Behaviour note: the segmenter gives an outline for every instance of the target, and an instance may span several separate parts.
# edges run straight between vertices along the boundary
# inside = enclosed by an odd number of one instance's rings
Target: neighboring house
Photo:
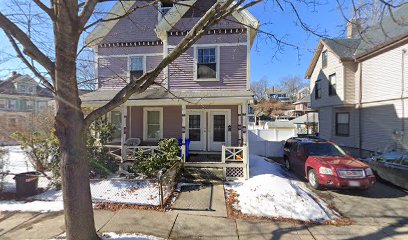
[[[280,102],[289,102],[292,100],[288,97],[287,93],[272,93],[270,94],[269,95],[269,99],[272,100]]]
[[[334,141],[342,146],[371,151],[383,151],[385,147],[392,145],[402,145],[406,150],[408,131],[407,113],[408,59],[408,5],[404,4],[400,8],[392,10],[392,14],[386,15],[379,24],[371,27],[361,33],[356,32],[358,25],[348,24],[348,38],[340,39],[321,39],[318,45],[305,77],[310,80],[311,94],[311,107],[319,111],[320,136]]]
[[[247,147],[246,117],[248,106],[254,97],[249,88],[249,54],[257,32],[259,22],[245,9],[233,13],[227,20],[223,20],[216,24],[196,43],[165,69],[156,80],[156,84],[140,94],[134,94],[119,108],[110,112],[107,117],[118,127],[115,137],[123,146],[128,138],[139,138],[143,145],[155,146],[160,139],[173,137],[180,139],[185,143],[186,139],[190,140],[189,151],[195,155],[215,153],[220,161],[223,146]],[[161,4],[138,9],[125,18],[118,20],[99,23],[89,35],[86,41],[97,54],[98,63],[97,67],[98,89],[94,92],[83,95],[82,100],[85,105],[101,105],[108,101],[132,78],[137,78],[157,65],[174,48],[197,21],[216,1],[191,0],[175,6],[167,5],[165,10]],[[144,3],[140,1],[117,2],[110,12],[110,15],[122,14],[135,5]]]
[[[311,107],[311,103],[310,94],[307,94],[302,97],[297,101],[293,103],[295,109],[293,110],[289,110],[288,113],[289,116],[293,116],[298,117],[303,115],[309,112],[312,112],[313,110]]]
[[[48,103],[53,97],[52,93],[46,89],[39,86],[39,84],[28,75],[23,75],[13,72],[9,78],[1,82],[0,83],[0,144],[9,144],[17,142],[10,136],[13,132],[23,130],[30,122],[30,117],[32,113],[48,107]]]
[[[295,126],[297,135],[302,134],[314,135],[319,132],[318,128],[319,126],[318,117],[318,113],[316,112],[309,112],[292,120],[291,121]]]

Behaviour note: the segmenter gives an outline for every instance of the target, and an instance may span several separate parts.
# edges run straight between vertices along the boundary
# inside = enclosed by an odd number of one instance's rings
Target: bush
[[[109,151],[102,146],[112,140],[112,135],[114,130],[114,126],[106,120],[100,119],[92,124],[87,133],[87,146],[88,158],[90,162],[91,174],[95,176],[106,177],[116,172],[119,168],[115,160],[115,157],[109,153]]]
[[[179,160],[179,155],[180,151],[177,139],[171,138],[169,139],[165,139],[160,141],[158,147],[158,151],[156,151],[152,154],[146,153],[142,150],[137,151],[134,156],[135,160],[132,169],[132,171],[136,173],[140,173],[148,177],[152,177],[156,176],[160,170],[165,170],[170,168],[175,162]]]

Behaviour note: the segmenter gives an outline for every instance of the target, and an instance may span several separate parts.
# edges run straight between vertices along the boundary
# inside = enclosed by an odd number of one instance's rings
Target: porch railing
[[[148,154],[152,154],[156,151],[158,150],[158,146],[124,146],[123,149],[123,161],[134,160],[133,157],[133,155],[134,157],[136,152],[141,151],[144,153]]]
[[[224,175],[226,180],[238,179],[241,178],[248,179],[249,176],[248,163],[249,156],[248,151],[248,147],[249,146],[245,145],[240,147],[230,146],[222,146],[222,157],[223,169]]]

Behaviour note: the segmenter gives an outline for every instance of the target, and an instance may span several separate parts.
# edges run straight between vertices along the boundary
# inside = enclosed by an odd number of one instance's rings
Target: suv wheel
[[[287,171],[291,170],[291,168],[290,163],[288,158],[283,159],[285,160],[285,166],[286,170],[289,170]]]
[[[309,184],[310,184],[312,188],[316,189],[320,189],[321,187],[319,181],[318,182],[318,177],[315,170],[314,169],[310,169],[308,173],[308,178]]]

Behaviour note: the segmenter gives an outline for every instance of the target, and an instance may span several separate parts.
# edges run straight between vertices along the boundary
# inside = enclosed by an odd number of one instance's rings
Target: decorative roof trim
[[[244,33],[246,32],[246,28],[232,28],[228,29],[212,29],[206,32],[205,35],[209,35],[226,34],[237,34]],[[185,30],[187,31],[171,31],[167,32],[168,36],[183,36],[187,34],[188,34],[189,30]]]
[[[131,42],[122,42],[104,43],[100,44],[97,46],[103,48],[116,47],[126,47],[145,46],[154,46],[163,45],[163,43],[161,40],[157,40],[155,41],[149,41]]]

